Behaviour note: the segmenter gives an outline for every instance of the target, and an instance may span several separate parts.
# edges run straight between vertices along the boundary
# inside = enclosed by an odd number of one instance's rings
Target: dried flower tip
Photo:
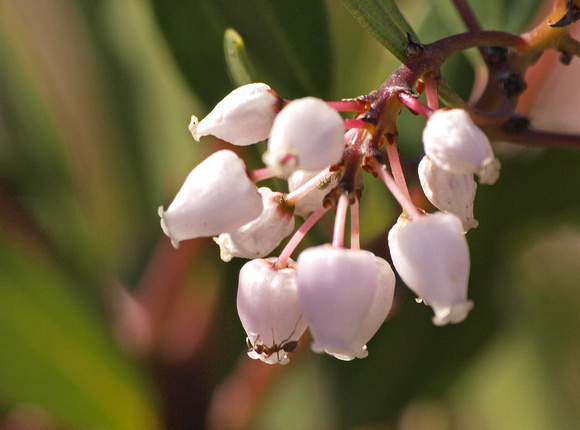
[[[411,221],[402,215],[389,233],[389,247],[394,266],[406,285],[434,311],[433,324],[440,325],[462,322],[473,307],[473,303],[467,299],[467,291],[470,265],[468,245],[464,236],[462,223],[456,215],[439,212],[432,215],[425,215]]]
[[[161,226],[165,234],[170,237],[173,244],[177,249],[181,240],[218,235],[224,232],[232,232],[259,216],[263,209],[262,198],[255,185],[249,178],[246,172],[244,163],[234,152],[227,150],[222,150],[213,154],[193,169],[166,212],[160,207]]]
[[[253,144],[268,138],[272,124],[277,113],[282,100],[268,85],[261,83],[253,83],[237,88],[220,101],[210,113],[200,122],[193,115],[190,123],[189,128],[195,140],[199,141],[201,136],[213,135],[232,144],[242,146]]]
[[[294,219],[292,209],[284,205],[282,200],[283,194],[278,192],[274,193],[267,186],[257,189],[262,196],[263,210],[261,215],[232,233],[223,233],[213,239],[220,247],[220,253],[222,260],[228,262],[234,257],[249,258],[259,258],[264,257],[277,247],[284,238],[291,234],[294,228]]]
[[[274,121],[268,142],[268,148],[263,157],[263,162],[279,176],[288,177],[295,169],[312,170],[321,170],[327,166],[336,164],[341,160],[345,146],[343,138],[345,130],[342,118],[338,112],[319,99],[311,97],[295,100],[282,109]]]
[[[239,317],[248,336],[248,355],[254,359],[259,359],[269,364],[285,364],[289,362],[288,353],[294,349],[298,340],[306,330],[307,324],[302,315],[297,296],[296,272],[294,268],[295,262],[289,259],[289,267],[281,269],[275,267],[276,258],[251,260],[244,265],[240,271],[237,298],[237,306]]]
[[[473,122],[466,111],[459,109],[439,110],[430,116],[423,132],[423,140],[425,153],[433,163],[451,173],[461,175],[474,174],[478,175],[480,184],[492,184],[496,182],[499,176],[500,164],[494,155],[489,139]]]
[[[306,249],[300,254],[297,265],[299,301],[314,340],[312,350],[318,353],[326,352],[342,360],[367,357],[368,353],[366,345],[384,321],[391,307],[394,293],[395,277],[388,263],[367,251],[338,248],[326,245]]]
[[[431,203],[441,211],[453,213],[459,217],[463,223],[464,233],[470,229],[477,227],[478,223],[474,218],[473,211],[474,200],[476,193],[477,184],[474,180],[472,174],[464,175],[457,175],[440,168],[436,165],[425,155],[418,166],[418,172],[421,185],[426,196]]]

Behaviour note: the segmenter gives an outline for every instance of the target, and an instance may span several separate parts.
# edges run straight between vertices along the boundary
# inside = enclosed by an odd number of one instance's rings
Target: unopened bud
[[[163,207],[159,208],[162,229],[166,235],[170,237],[173,244],[177,249],[181,240],[218,235],[224,232],[232,232],[260,215],[263,208],[262,199],[255,185],[248,176],[243,162],[234,152],[227,150],[222,150],[213,154],[193,169],[168,209],[164,212]]]
[[[300,254],[297,264],[299,301],[314,340],[312,347],[313,351],[319,353],[325,352],[343,360],[351,360],[355,358],[365,358],[368,354],[366,344],[372,337],[383,323],[391,307],[394,293],[395,277],[388,263],[367,251],[338,248],[326,245],[306,249]]]
[[[431,203],[441,211],[453,213],[461,219],[465,233],[472,228],[477,227],[478,223],[474,218],[473,212],[474,200],[476,194],[477,184],[474,180],[472,174],[462,175],[457,175],[440,168],[436,165],[425,155],[418,166],[418,175],[425,195]]]
[[[473,122],[466,111],[461,109],[442,110],[437,111],[430,116],[423,131],[423,140],[425,153],[433,163],[451,173],[460,175],[475,174],[479,177],[479,182],[483,184],[492,184],[496,182],[499,176],[500,164],[494,155],[489,139]]]
[[[264,163],[278,175],[288,177],[295,169],[312,170],[321,170],[327,166],[337,164],[342,158],[345,146],[343,137],[345,132],[343,120],[339,113],[328,105],[322,100],[312,97],[295,100],[282,109],[274,121],[268,142],[268,148],[263,157]]]
[[[220,253],[222,260],[228,262],[234,257],[249,258],[258,258],[266,256],[279,245],[284,238],[291,234],[294,228],[294,219],[292,209],[286,207],[282,199],[283,194],[278,192],[274,193],[267,186],[258,189],[262,197],[263,207],[262,214],[258,217],[231,233],[223,233],[213,240],[220,246]]]
[[[288,267],[280,269],[275,266],[276,258],[251,260],[244,265],[240,271],[237,298],[237,306],[239,317],[248,336],[248,355],[254,359],[259,359],[269,364],[287,364],[289,360],[287,354],[295,348],[298,340],[307,329],[307,323],[303,316],[298,302],[295,263],[290,259]]]
[[[199,141],[200,136],[213,135],[232,144],[242,146],[253,144],[268,138],[273,121],[278,111],[282,99],[267,85],[262,83],[252,83],[235,89],[216,105],[214,109],[200,122],[193,115],[190,123],[189,128],[195,140]]]
[[[473,302],[467,299],[467,293],[470,265],[468,245],[464,235],[462,223],[456,215],[439,212],[432,215],[426,215],[410,220],[402,216],[391,230],[388,238],[391,257],[396,270],[407,286],[435,312],[433,323],[437,325],[462,322],[473,307]]]

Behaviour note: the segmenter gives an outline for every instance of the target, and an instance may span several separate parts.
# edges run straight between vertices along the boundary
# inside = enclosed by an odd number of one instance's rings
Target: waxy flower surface
[[[418,173],[421,185],[426,197],[439,210],[452,213],[458,216],[462,221],[464,230],[466,233],[469,229],[477,227],[478,223],[474,218],[473,209],[477,186],[472,174],[462,175],[453,174],[431,162],[430,158],[425,155],[419,164],[418,169]]]
[[[285,205],[282,193],[275,193],[267,187],[257,189],[262,196],[263,208],[262,214],[258,217],[231,233],[222,233],[219,237],[214,239],[219,246],[222,260],[229,261],[234,257],[249,258],[265,257],[275,248],[279,245],[281,241],[293,231],[294,225],[293,208]]]
[[[432,215],[425,215],[411,221],[402,216],[389,233],[388,241],[393,264],[404,282],[422,300],[433,309],[435,315],[433,319],[434,324],[439,325],[462,322],[473,307],[473,302],[467,299],[468,280],[470,268],[469,251],[463,232],[463,225],[457,215],[439,212]]]
[[[302,252],[298,259],[298,295],[300,304],[314,340],[312,346],[313,351],[320,353],[325,352],[343,360],[351,360],[355,358],[365,358],[368,354],[366,344],[375,333],[383,322],[391,308],[394,290],[395,278],[389,265],[383,260],[376,257],[368,251],[337,248],[330,245],[324,245],[317,247],[309,248]]]
[[[260,215],[263,209],[262,198],[255,185],[248,176],[243,162],[234,152],[227,150],[222,150],[213,154],[193,169],[186,179],[184,184],[166,211],[160,206],[159,211],[162,228],[165,234],[170,237],[173,245],[177,248],[182,240],[219,235],[224,232],[232,232]]]
[[[201,136],[213,135],[232,144],[243,146],[253,144],[266,139],[269,135],[273,120],[280,109],[280,105],[283,101],[268,85],[261,83],[253,83],[238,88],[225,97],[200,123],[194,115],[192,117],[189,128],[195,140],[199,141]]]
[[[494,184],[499,177],[500,163],[495,157],[489,140],[485,134],[475,125],[466,111],[459,109],[443,109],[435,112],[430,116],[423,132],[423,140],[425,153],[435,165],[454,174],[463,175],[474,174],[478,175],[480,184]]]
[[[368,356],[367,344],[383,324],[393,305],[396,275],[387,261],[360,247],[359,202],[363,194],[365,172],[381,179],[403,209],[403,214],[389,232],[388,241],[393,264],[405,284],[434,311],[433,324],[440,325],[462,322],[474,305],[467,297],[470,264],[468,248],[464,233],[478,225],[472,213],[477,186],[474,175],[483,183],[494,183],[499,174],[499,166],[488,139],[464,111],[456,109],[433,110],[418,105],[415,97],[400,98],[397,86],[374,101],[375,92],[361,98],[330,102],[311,97],[290,101],[283,100],[265,84],[249,84],[232,91],[200,124],[194,116],[190,128],[195,138],[210,134],[237,145],[247,145],[268,138],[268,147],[262,158],[265,166],[248,173],[242,160],[233,151],[221,150],[206,159],[192,171],[167,211],[159,210],[163,230],[177,248],[179,241],[204,236],[215,236],[223,261],[236,257],[252,259],[242,267],[239,277],[237,303],[239,316],[247,335],[248,356],[272,364],[286,364],[305,330],[309,328],[314,353],[325,353],[346,361]],[[414,112],[423,112],[428,119],[423,134],[425,156],[418,167],[419,179],[425,195],[441,212],[426,214],[412,202],[398,154],[394,121],[379,122],[374,116],[383,107],[393,115],[405,99]],[[306,234],[331,209],[335,214],[331,244],[307,248],[293,261],[290,257]],[[267,187],[258,188],[254,183],[275,177],[288,179],[286,191],[274,191]],[[344,120],[339,111],[357,111],[354,118]],[[288,238],[278,257],[268,256]],[[304,219],[295,232],[295,213]],[[388,97],[398,97],[391,106],[387,106]],[[383,162],[388,157],[390,170]]]
[[[248,336],[248,355],[252,358],[261,360],[270,364],[280,363],[285,364],[289,362],[287,353],[293,351],[298,340],[307,329],[307,322],[302,316],[302,311],[298,303],[296,270],[293,261],[289,261],[288,267],[279,269],[275,266],[276,258],[250,260],[240,270],[237,297],[237,306],[239,317]]]
[[[268,142],[268,148],[263,158],[266,165],[278,175],[286,177],[296,169],[307,170],[320,170],[330,165],[338,163],[341,159],[345,147],[343,138],[345,131],[342,118],[338,112],[319,99],[311,97],[295,100],[282,109],[274,121]]]

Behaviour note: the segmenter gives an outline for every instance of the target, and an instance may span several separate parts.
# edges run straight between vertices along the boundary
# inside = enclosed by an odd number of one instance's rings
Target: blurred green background
[[[190,170],[221,144],[210,139],[194,142],[187,128],[191,113],[201,117],[233,88],[224,59],[223,35],[226,28],[235,28],[243,38],[257,76],[287,99],[312,95],[331,100],[365,94],[377,88],[400,63],[367,33],[338,0],[173,0],[0,0],[0,429],[344,429],[580,429],[580,151],[534,148],[500,143],[496,149],[504,167],[497,185],[479,187],[475,214],[481,225],[467,235],[472,255],[470,293],[476,307],[464,324],[440,328],[431,324],[431,311],[401,285],[392,315],[369,344],[370,357],[347,363],[311,353],[305,340],[288,366],[270,366],[246,358],[244,334],[235,309],[237,273],[244,261],[220,262],[218,248],[210,239],[193,241],[174,251],[160,230],[157,207],[167,206]],[[579,134],[577,81],[580,59],[567,68],[555,63],[546,79],[529,80],[529,92],[538,96],[527,112],[545,128]],[[363,246],[387,256],[386,234],[399,210],[382,184],[367,177],[361,217]],[[423,43],[465,30],[450,0],[414,0],[397,2]],[[485,29],[521,31],[527,28],[541,2],[537,0],[470,1]],[[412,188],[418,187],[413,168],[421,157],[420,132],[425,120],[405,113],[400,120],[400,146]],[[467,98],[474,80],[474,52],[448,61],[443,71],[449,84]],[[328,240],[331,216],[311,236],[307,245]],[[258,151],[240,148],[250,168],[260,167]]]

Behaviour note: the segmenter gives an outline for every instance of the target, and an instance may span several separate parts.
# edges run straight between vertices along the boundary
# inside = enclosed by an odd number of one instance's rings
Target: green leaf
[[[244,42],[241,36],[234,29],[228,28],[224,34],[224,53],[230,77],[235,85],[239,87],[256,81],[255,75],[249,59],[247,55]]]
[[[61,421],[83,428],[140,429],[154,429],[158,423],[150,393],[136,368],[118,351],[101,316],[73,291],[81,287],[44,258],[22,254],[20,250],[7,246],[0,237],[0,343],[2,350],[0,357],[0,401],[2,405],[10,407],[25,403],[32,403],[40,406]]]
[[[223,36],[226,28],[235,28],[243,38],[258,79],[268,84],[281,96],[289,99],[309,95],[325,98],[329,97],[333,88],[332,74],[334,59],[330,36],[325,2],[321,0],[299,0],[274,2],[266,0],[247,1],[243,0],[194,0],[186,2],[170,2],[155,0],[153,2],[157,18],[178,63],[192,87],[209,106],[214,105],[232,89],[223,55]]]
[[[343,0],[343,2],[353,15],[359,22],[365,28],[394,55],[400,60],[404,62],[407,58],[405,51],[408,45],[407,34],[410,34],[417,42],[418,39],[415,33],[402,14],[393,0]]]

